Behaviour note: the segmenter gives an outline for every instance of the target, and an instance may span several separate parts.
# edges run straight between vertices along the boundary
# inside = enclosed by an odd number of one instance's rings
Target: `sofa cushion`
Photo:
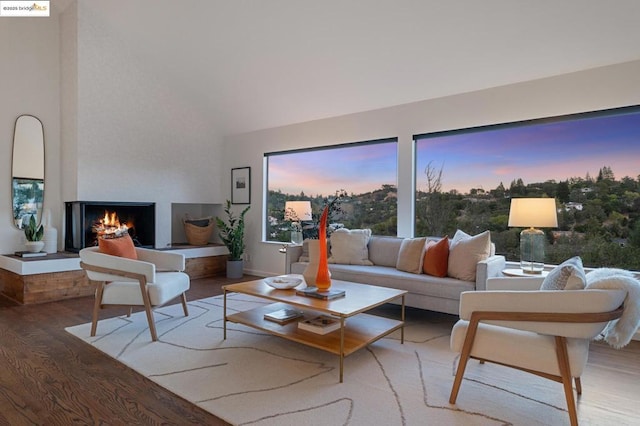
[[[361,283],[390,288],[405,290],[410,293],[449,299],[459,299],[462,292],[475,290],[475,283],[468,282],[448,277],[442,278],[421,274],[416,274],[400,271],[392,267],[334,264],[330,264],[330,268],[332,280],[340,280]],[[305,264],[292,264],[292,274],[294,270],[293,266],[299,265],[303,270]],[[339,289],[339,283],[335,283],[335,287]]]
[[[441,240],[436,242],[432,240],[427,242],[423,263],[423,272],[426,274],[438,277],[446,277],[448,272],[449,244],[448,236],[444,236]]]
[[[420,237],[418,238],[406,238],[402,241],[396,263],[396,269],[416,274],[420,274],[422,270],[424,256],[426,244],[426,237]]]
[[[578,256],[574,256],[556,267],[545,277],[540,288],[542,290],[575,290],[584,289],[586,284],[586,278],[581,258]]]
[[[363,265],[373,265],[368,256],[368,244],[371,233],[371,229],[362,229],[350,230],[342,228],[333,232],[330,239],[331,245],[331,256],[328,260],[329,263]]]
[[[369,259],[375,265],[381,266],[396,267],[399,252],[403,239],[395,237],[371,236],[368,247],[369,253]]]
[[[309,257],[309,239],[305,239],[302,244],[302,251],[298,259],[299,262],[309,262],[310,258]],[[327,257],[328,257],[332,256],[331,255],[330,245],[328,241],[327,248]]]
[[[491,248],[490,231],[485,231],[475,236],[471,236],[458,229],[452,240],[450,245],[448,267],[448,276],[467,281],[476,281],[476,271],[477,263],[489,257]]]

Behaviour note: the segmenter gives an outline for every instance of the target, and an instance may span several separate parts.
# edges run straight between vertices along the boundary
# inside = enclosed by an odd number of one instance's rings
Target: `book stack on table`
[[[296,294],[303,296],[312,297],[325,300],[329,300],[346,296],[345,295],[345,291],[337,289],[330,289],[325,291],[321,291],[314,287],[309,287],[305,288],[296,290]]]
[[[318,315],[318,316],[298,322],[298,329],[304,330],[323,335],[331,332],[336,330],[340,328],[340,319],[338,318],[327,315]]]
[[[282,309],[276,311],[264,314],[264,319],[275,322],[280,324],[284,324],[295,319],[303,317],[303,312],[295,309],[286,308]]]
[[[38,252],[22,251],[17,251],[16,253],[15,251],[15,256],[21,257],[24,258],[43,257],[47,255],[47,252],[42,251]]]

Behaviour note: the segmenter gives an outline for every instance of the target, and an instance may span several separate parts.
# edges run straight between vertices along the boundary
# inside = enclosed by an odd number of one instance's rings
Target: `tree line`
[[[558,229],[543,229],[547,237],[546,263],[557,264],[575,255],[581,256],[586,267],[617,267],[640,271],[640,176],[616,179],[610,166],[601,167],[597,176],[573,177],[559,182],[554,180],[525,184],[521,178],[515,179],[506,186],[501,182],[493,189],[473,188],[466,195],[454,190],[443,193],[441,184],[443,172],[428,165],[425,171],[425,190],[416,192],[415,236],[453,236],[458,228],[473,235],[490,229],[497,253],[513,261],[519,261],[519,228],[508,228],[508,219],[511,197],[555,197],[558,214]],[[348,194],[343,190],[329,196],[300,194],[286,194],[279,191],[268,191],[267,218],[268,240],[289,242],[290,228],[283,219],[285,201],[308,200],[312,203],[314,220],[303,225],[306,231],[305,237],[314,237],[314,227],[323,207],[340,193],[342,197],[338,210],[331,215],[331,222],[350,229],[370,228],[375,235],[397,236],[397,188],[393,185],[383,185],[379,189],[361,194]]]

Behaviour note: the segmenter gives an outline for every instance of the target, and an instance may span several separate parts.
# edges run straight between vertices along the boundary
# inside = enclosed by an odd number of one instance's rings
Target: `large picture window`
[[[581,255],[585,266],[616,266],[640,271],[640,107],[628,107],[596,112],[529,121],[418,135],[414,137],[416,146],[416,235],[452,236],[457,228],[473,234],[489,229],[498,253],[506,255],[508,260],[519,260],[519,229],[509,228],[507,224],[511,197],[552,197],[556,199],[559,226],[555,229],[545,229],[548,245],[546,263],[557,264],[574,255]]]
[[[290,201],[310,201],[312,209],[312,219],[301,224],[304,237],[313,237],[321,209],[327,201],[340,195],[340,210],[331,218],[333,227],[345,227],[350,229],[370,228],[375,235],[397,235],[397,139],[392,139],[379,140],[346,144],[318,148],[269,153],[265,153],[265,166],[267,173],[266,184],[265,239],[268,241],[291,242],[291,231],[297,229],[289,216],[285,219],[285,202]]]

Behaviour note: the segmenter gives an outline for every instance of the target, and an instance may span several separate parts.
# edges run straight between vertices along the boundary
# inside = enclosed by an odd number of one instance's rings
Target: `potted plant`
[[[227,199],[226,204],[225,211],[227,218],[226,222],[218,217],[216,217],[216,221],[219,231],[219,236],[229,251],[229,256],[227,262],[227,278],[241,278],[243,274],[243,254],[245,249],[244,236],[245,222],[244,217],[251,206],[247,206],[237,217],[231,209],[231,202]]]
[[[25,244],[27,251],[34,252],[39,252],[43,249],[44,245],[43,239],[44,231],[42,224],[37,224],[36,220],[34,215],[31,215],[28,224],[24,227],[24,231],[27,242]]]

